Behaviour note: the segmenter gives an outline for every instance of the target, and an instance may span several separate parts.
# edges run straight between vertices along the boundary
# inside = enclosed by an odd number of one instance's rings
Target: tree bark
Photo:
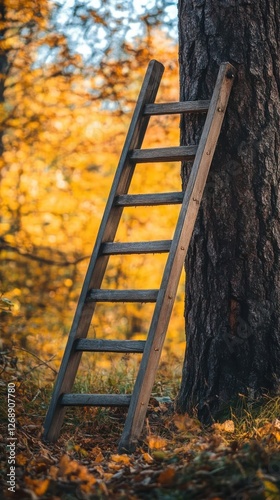
[[[280,0],[179,0],[179,48],[181,100],[205,99],[211,96],[220,63],[227,60],[237,68],[238,72],[220,136],[186,262],[187,283],[186,288],[186,316],[187,348],[178,403],[179,412],[195,412],[204,423],[209,423],[219,415],[224,406],[235,403],[241,393],[252,400],[265,393],[275,394],[280,388],[280,179],[279,153],[280,107],[279,103],[280,83]],[[182,145],[197,142],[202,126],[196,118],[189,122],[184,118],[181,125]],[[182,172],[185,187],[190,165],[184,164]]]

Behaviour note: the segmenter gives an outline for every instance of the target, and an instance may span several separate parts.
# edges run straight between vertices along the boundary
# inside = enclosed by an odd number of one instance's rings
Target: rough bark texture
[[[274,393],[279,391],[280,375],[280,179],[279,153],[280,107],[279,103],[280,83],[280,0],[179,0],[179,13],[181,100],[208,99],[212,93],[220,62],[229,61],[237,67],[238,74],[231,97],[193,237],[186,264],[187,276],[186,306],[187,350],[178,402],[178,410],[192,412],[195,408],[200,419],[206,423],[215,418],[223,406],[233,402],[241,394],[254,398],[265,392]],[[197,142],[201,126],[196,119],[189,123],[182,119],[182,145]],[[183,181],[185,185],[189,168],[187,164],[183,166]]]

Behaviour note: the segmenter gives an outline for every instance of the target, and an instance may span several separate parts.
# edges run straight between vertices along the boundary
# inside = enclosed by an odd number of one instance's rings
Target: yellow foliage
[[[163,80],[158,99],[162,101],[178,100],[177,46],[163,32],[154,31],[149,55],[145,47],[145,40],[138,40],[137,58],[132,55],[136,49],[127,43],[124,47],[128,56],[123,62],[111,59],[107,65],[82,74],[77,71],[65,72],[57,63],[42,65],[36,63],[39,49],[45,44],[65,50],[67,40],[63,35],[46,31],[50,4],[45,0],[7,0],[8,30],[4,42],[14,60],[6,82],[5,104],[0,110],[5,126],[3,139],[4,149],[1,166],[1,192],[2,200],[0,230],[8,248],[3,251],[5,274],[3,285],[16,300],[17,326],[6,331],[9,338],[17,333],[17,340],[42,355],[56,355],[52,365],[58,367],[87,267],[135,103],[149,58],[157,58],[165,64],[167,76]],[[94,335],[110,338],[146,338],[153,310],[151,305],[119,304],[112,311],[101,304],[91,325]],[[159,286],[166,256],[138,255],[133,259],[126,257],[111,257],[104,280],[104,288],[155,288],[155,282]],[[177,207],[156,207],[152,209],[125,209],[116,239],[120,241],[135,241],[171,238],[178,211]],[[177,191],[181,189],[180,163],[136,166],[130,193]],[[152,118],[143,147],[177,145],[179,141],[179,124],[177,118]],[[184,288],[182,280],[168,335],[167,350],[184,351]],[[20,32],[20,23],[28,23],[32,18],[43,36],[26,39]],[[110,365],[110,361],[100,357],[99,366],[105,369]],[[81,66],[80,56],[73,56],[71,61],[77,68]]]
[[[148,440],[148,444],[149,448],[156,450],[163,449],[167,446],[167,441],[166,439],[161,437],[162,436],[149,436],[147,440]]]

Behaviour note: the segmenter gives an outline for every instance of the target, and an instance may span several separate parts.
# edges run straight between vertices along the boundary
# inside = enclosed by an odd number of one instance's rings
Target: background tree
[[[148,62],[155,57],[165,64],[168,75],[161,87],[161,100],[178,100],[178,72],[176,43],[166,32],[167,14],[163,7],[167,2],[160,0],[136,13],[131,1],[123,5],[113,0],[103,3],[82,1],[70,3],[29,0],[5,3],[7,15],[3,23],[4,35],[0,43],[0,47],[7,55],[10,69],[6,78],[2,122],[4,151],[0,159],[1,175],[1,215],[0,219],[1,287],[0,292],[14,302],[14,316],[6,319],[2,334],[5,339],[11,339],[21,346],[48,356],[56,355],[54,365],[59,366],[63,348],[62,338],[66,339],[74,312],[86,269],[130,119]],[[113,327],[117,324],[119,338],[145,337],[150,317],[146,317],[140,304],[119,304],[110,315],[101,304],[98,319],[92,326],[91,335],[113,337],[116,333]],[[129,259],[114,257],[106,276],[106,287],[127,287],[129,275],[132,287],[141,287],[156,273],[160,278],[162,262],[159,258],[156,265],[140,254],[131,266]],[[163,207],[155,207],[153,218],[150,211],[125,209],[125,223],[120,229],[118,239],[129,240],[133,229],[143,241],[146,220],[150,232],[161,238],[159,218],[163,217],[167,227],[173,227],[176,213]],[[133,192],[151,191],[151,186],[156,184],[159,190],[180,190],[180,179],[178,165],[155,165],[152,175],[143,180],[140,166],[134,177]],[[154,117],[151,121],[150,137],[156,147],[159,137],[167,143],[179,142],[178,122],[171,119],[168,123],[161,117]],[[183,341],[183,316],[182,312],[183,292],[182,288],[169,338]],[[146,147],[154,145],[148,141]]]
[[[278,0],[250,2],[181,0],[179,4],[179,51],[182,100],[210,98],[221,61],[229,61],[238,68],[238,76],[234,86],[214,161],[186,263],[187,273],[186,309],[187,325],[187,350],[178,405],[181,411],[192,412],[196,409],[200,418],[207,423],[224,407],[242,395],[255,398],[262,393],[279,391],[280,371],[280,255],[279,188],[280,175],[279,154],[280,106],[279,102],[280,82],[280,44],[279,29],[280,7]],[[199,136],[200,126],[195,120],[189,124],[182,121],[182,143],[190,143]],[[187,164],[183,171],[185,183],[189,169]]]

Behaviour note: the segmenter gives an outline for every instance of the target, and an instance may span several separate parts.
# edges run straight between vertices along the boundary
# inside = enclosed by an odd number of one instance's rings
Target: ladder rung
[[[152,206],[159,205],[180,204],[182,203],[184,194],[183,192],[172,192],[170,193],[143,194],[137,195],[120,195],[115,198],[115,206]]]
[[[143,303],[152,302],[156,302],[158,294],[158,290],[122,290],[94,289],[90,289],[87,299],[87,302],[139,302]]]
[[[169,114],[192,113],[198,113],[207,112],[210,102],[209,100],[202,100],[198,101],[175,102],[156,104],[154,103],[150,104],[146,104],[144,111],[144,115],[150,115],[148,116],[155,115]]]
[[[145,345],[145,340],[116,340],[94,339],[77,339],[75,343],[75,350],[78,351],[98,352],[102,352],[137,353],[143,353]]]
[[[132,254],[162,253],[169,252],[172,240],[162,240],[158,241],[139,242],[125,243],[117,243],[113,242],[107,243],[103,243],[101,247],[101,251],[102,255]]]
[[[153,162],[176,161],[181,161],[190,159],[194,159],[197,150],[197,146],[180,146],[176,147],[161,148],[141,149],[135,149],[131,151],[130,159],[138,163]]]
[[[115,394],[74,394],[68,393],[70,394],[63,394],[60,400],[60,405],[65,406],[129,406],[131,395]]]

